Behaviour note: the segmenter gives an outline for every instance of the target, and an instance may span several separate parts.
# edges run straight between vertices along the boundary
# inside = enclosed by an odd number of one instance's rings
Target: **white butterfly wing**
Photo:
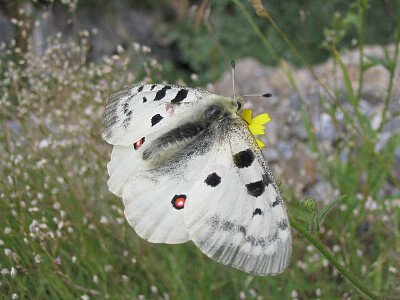
[[[174,127],[176,122],[179,122],[181,116],[190,109],[191,105],[196,102],[217,95],[205,90],[173,85],[153,84],[146,84],[144,85],[135,85],[112,95],[106,105],[105,112],[105,129],[102,135],[106,141],[111,144],[128,146],[153,133],[168,128]]]
[[[208,101],[217,95],[205,90],[173,85],[153,84],[146,84],[144,85],[136,85],[125,89],[112,95],[106,106],[105,113],[105,121],[106,125],[103,135],[104,139],[115,146],[112,152],[111,159],[108,165],[108,172],[110,176],[108,183],[110,191],[121,197],[122,189],[132,176],[137,173],[148,168],[147,164],[142,158],[146,146],[170,129],[176,127],[188,118],[187,110],[205,99]]]
[[[134,176],[128,184],[123,188],[122,196],[125,208],[125,216],[128,222],[140,237],[154,243],[166,243],[170,244],[181,243],[191,240],[184,222],[183,214],[183,210],[174,208],[172,203],[175,199],[178,208],[184,204],[184,191],[186,187],[185,183],[178,180],[174,180],[175,177],[159,176],[153,171],[145,171]]]
[[[187,204],[185,208],[185,222],[192,240],[207,256],[221,263],[258,275],[271,275],[283,272],[289,262],[291,251],[291,234],[286,210],[278,189],[270,171],[246,125],[241,120],[242,125],[225,137],[221,137],[219,144],[212,152],[212,159],[198,175],[199,177],[188,196]],[[196,165],[190,164],[187,169],[194,169]]]
[[[246,124],[238,117],[236,126],[231,126],[234,119],[223,113],[235,108],[237,103],[204,90],[170,85],[137,85],[113,95],[107,104],[105,113],[106,125],[103,136],[107,142],[115,145],[108,168],[110,178],[108,182],[110,190],[117,195],[122,196],[125,207],[125,216],[138,235],[151,242],[162,243],[181,243],[191,240],[207,255],[215,260],[251,273],[263,275],[281,273],[288,264],[291,251],[291,238],[288,218],[279,190],[257,145]]]
[[[186,205],[187,196],[194,184],[198,179],[198,172],[208,164],[210,153],[205,154],[205,150],[211,144],[205,141],[204,145],[196,149],[198,145],[196,143],[194,148],[189,147],[174,152],[170,158],[168,163],[154,169],[140,172],[134,175],[124,187],[122,191],[122,197],[125,207],[125,215],[129,223],[134,229],[139,236],[151,242],[158,243],[181,243],[191,240],[184,221],[184,213]],[[189,162],[195,165],[194,169],[187,168]]]

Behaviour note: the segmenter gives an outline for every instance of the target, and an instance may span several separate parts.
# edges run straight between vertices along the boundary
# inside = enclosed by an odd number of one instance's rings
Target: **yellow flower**
[[[265,128],[264,124],[268,123],[271,119],[268,114],[262,114],[257,116],[252,119],[251,120],[252,112],[252,111],[248,109],[244,109],[242,113],[242,115],[243,119],[247,122],[250,130],[253,135],[261,135],[265,134]],[[259,140],[257,138],[256,141],[261,150],[266,145]]]

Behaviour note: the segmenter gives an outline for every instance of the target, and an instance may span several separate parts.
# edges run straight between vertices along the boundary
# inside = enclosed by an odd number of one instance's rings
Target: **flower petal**
[[[256,124],[263,125],[269,122],[271,119],[269,115],[265,113],[266,114],[262,114],[257,116],[251,120],[250,124]]]
[[[242,116],[245,121],[249,123],[251,122],[252,110],[250,110],[246,108],[245,108],[242,113]]]
[[[265,126],[257,124],[254,124],[252,123],[248,126],[250,130],[253,135],[261,135],[265,134]]]
[[[258,139],[256,139],[256,141],[260,149],[264,148],[265,146],[265,144]]]

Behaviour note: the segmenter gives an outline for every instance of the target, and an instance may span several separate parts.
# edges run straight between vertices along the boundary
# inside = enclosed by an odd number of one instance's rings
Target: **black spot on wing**
[[[143,97],[143,103],[146,103],[147,102],[147,98],[145,97]]]
[[[255,245],[256,247],[259,246],[263,248],[265,248],[267,244],[266,239],[264,238],[260,238],[262,237],[258,238],[257,237]]]
[[[153,116],[151,120],[151,124],[153,124],[150,126],[153,126],[160,122],[163,118],[160,114],[157,114]]]
[[[171,100],[171,103],[179,103],[183,101],[187,96],[188,94],[188,90],[186,89],[180,89],[176,95],[174,99]]]
[[[253,217],[256,215],[262,215],[263,213],[261,209],[260,208],[256,208],[253,212]]]
[[[143,90],[143,86],[140,86],[137,91],[139,93]]]
[[[272,234],[268,237],[268,241],[271,243],[278,239],[278,230],[275,230],[274,234]]]
[[[243,168],[251,166],[254,160],[254,156],[253,152],[249,149],[245,150],[244,150],[237,153],[233,156],[233,160],[235,164],[238,168]]]
[[[213,187],[215,187],[220,184],[221,180],[221,178],[222,177],[218,176],[215,172],[207,176],[206,180],[205,178],[205,183],[210,186]]]
[[[151,91],[158,85],[155,84],[151,85],[150,91],[151,89]]]
[[[247,233],[247,230],[245,226],[243,225],[239,225],[238,227],[238,231],[244,235],[248,234]]]
[[[126,130],[129,126],[131,121],[131,117],[127,117],[129,118],[124,119],[123,124],[123,128]]]
[[[123,105],[123,110],[124,114],[127,114],[128,110],[129,112],[128,106],[129,108],[129,103],[127,102],[126,101]]]
[[[126,115],[126,116],[130,117],[132,115],[132,111],[131,110],[127,112]]]
[[[253,245],[254,247],[256,240],[256,238],[254,236],[250,235],[251,236],[246,236],[244,240],[246,243],[250,243],[252,247]]]
[[[262,177],[265,185],[268,186],[272,183],[272,179],[271,179],[270,175],[266,174],[263,174]]]
[[[250,196],[258,197],[264,193],[265,189],[264,181],[262,180],[259,181],[250,183],[245,185],[247,189],[248,194],[252,195]]]
[[[286,219],[283,219],[276,224],[278,224],[278,228],[282,230],[283,231],[287,229],[288,227],[288,225]]]
[[[171,86],[167,86],[169,85],[165,86],[161,89],[162,90],[157,91],[156,95],[154,99],[154,101],[158,101],[162,99],[166,96],[166,91],[169,89],[171,89]]]
[[[271,206],[273,207],[277,207],[275,206],[279,205],[279,201],[277,197],[274,202],[273,202]]]
[[[221,223],[221,228],[223,231],[227,231],[231,232],[234,231],[235,225],[234,223],[228,220],[223,220]]]

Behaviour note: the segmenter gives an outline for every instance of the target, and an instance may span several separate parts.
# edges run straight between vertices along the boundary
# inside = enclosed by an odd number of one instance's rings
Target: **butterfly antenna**
[[[272,96],[272,94],[271,93],[268,93],[264,94],[251,94],[243,95],[243,97],[254,97],[252,96],[257,97],[263,97],[267,98]]]
[[[232,75],[232,79],[233,95],[234,100],[235,98],[235,62],[233,59],[231,62]]]
[[[231,61],[232,77],[232,82],[233,94],[233,98],[236,99],[235,88],[235,61],[233,60]],[[244,97],[253,97],[251,96],[259,97],[263,97],[267,98],[272,96],[272,94],[268,93],[264,94],[253,94],[243,95],[239,96],[239,99],[241,99]]]

